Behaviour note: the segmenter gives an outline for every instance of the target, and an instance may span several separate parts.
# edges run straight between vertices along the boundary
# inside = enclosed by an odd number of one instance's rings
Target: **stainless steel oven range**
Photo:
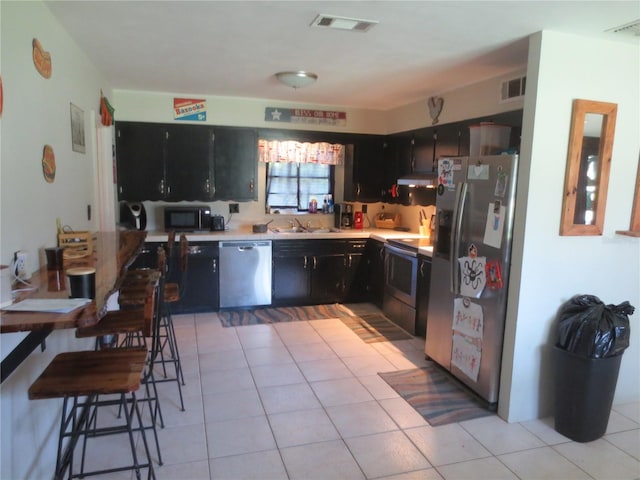
[[[385,282],[383,308],[386,317],[413,335],[419,334],[416,324],[417,288],[418,278],[418,250],[420,246],[428,245],[427,240],[420,238],[401,238],[387,240],[385,247]]]

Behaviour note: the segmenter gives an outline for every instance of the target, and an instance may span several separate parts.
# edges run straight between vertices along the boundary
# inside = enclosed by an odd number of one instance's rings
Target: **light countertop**
[[[420,238],[420,234],[389,229],[368,228],[364,229],[333,229],[310,233],[306,232],[278,232],[270,230],[265,233],[253,233],[250,225],[228,230],[220,231],[186,232],[187,239],[191,242],[251,240],[266,240],[323,239],[364,239],[371,238],[383,242],[392,238]],[[166,241],[167,237],[166,231],[148,231],[146,242],[161,242]],[[432,256],[433,246],[419,248],[419,253],[426,256]]]

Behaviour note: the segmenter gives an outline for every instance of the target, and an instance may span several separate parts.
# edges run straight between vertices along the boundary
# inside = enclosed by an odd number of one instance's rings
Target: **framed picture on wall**
[[[86,148],[85,145],[84,111],[72,103],[70,104],[71,122],[71,127],[72,149],[74,152],[85,153]]]

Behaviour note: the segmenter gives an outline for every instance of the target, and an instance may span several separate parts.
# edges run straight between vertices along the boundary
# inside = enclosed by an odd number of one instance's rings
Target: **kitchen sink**
[[[322,233],[339,233],[343,230],[336,228],[292,228],[281,228],[275,227],[269,230],[273,233],[286,234],[290,234],[294,233],[298,234],[303,233],[307,234]]]

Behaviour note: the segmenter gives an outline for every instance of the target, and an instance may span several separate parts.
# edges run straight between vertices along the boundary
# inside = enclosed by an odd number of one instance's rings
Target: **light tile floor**
[[[165,465],[155,467],[158,479],[320,479],[418,479],[425,480],[446,479],[640,479],[640,403],[614,406],[606,435],[591,443],[575,443],[554,431],[552,418],[510,424],[494,416],[437,427],[432,427],[377,375],[377,371],[402,370],[424,365],[423,339],[365,344],[338,319],[223,328],[215,313],[177,316],[174,320],[187,385],[184,389],[186,412],[179,411],[176,384],[168,383],[160,385],[165,428],[158,431]],[[123,444],[101,438],[99,461],[106,465],[123,453]],[[99,478],[132,478],[129,472]]]

